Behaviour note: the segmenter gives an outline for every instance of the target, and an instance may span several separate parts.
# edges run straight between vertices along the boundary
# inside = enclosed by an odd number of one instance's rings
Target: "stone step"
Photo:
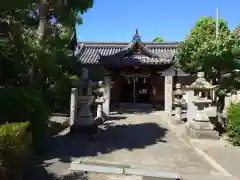
[[[84,171],[97,173],[106,174],[111,174],[127,176],[139,176],[145,178],[147,180],[146,178],[156,178],[159,180],[180,180],[182,179],[181,176],[175,173],[158,171],[156,170],[150,170],[138,168],[118,167],[114,167],[98,165],[94,165],[78,163],[72,163],[70,167],[70,170],[73,171]]]
[[[90,180],[167,180],[174,180],[164,177],[157,177],[149,176],[131,175],[124,175],[105,173],[89,172],[85,172],[86,174],[86,176],[80,176],[79,179],[78,178],[74,178],[75,180],[81,180],[85,179]],[[182,175],[182,180],[240,180],[236,177],[230,176],[223,176],[217,175],[219,176],[213,175]],[[68,173],[70,174],[74,173],[71,171],[72,173]],[[82,178],[85,177],[87,178]],[[77,177],[76,175],[75,177]]]
[[[184,174],[186,175],[183,174],[182,176],[183,180],[240,180],[236,177],[232,176],[228,176],[216,175],[218,176],[214,175],[188,175]]]
[[[215,175],[207,174],[204,175],[196,173],[197,174],[181,174],[170,172],[165,172],[157,170],[156,169],[158,168],[148,168],[140,166],[135,166],[127,165],[111,162],[99,161],[101,162],[95,162],[81,159],[79,162],[79,160],[72,163],[70,167],[70,171],[77,172],[87,172],[91,176],[90,180],[100,180],[104,179],[105,180],[109,179],[114,180],[116,179],[121,180],[129,179],[134,180],[177,180],[175,179],[182,180],[180,179],[187,180],[203,180],[201,179],[208,180],[239,180],[238,178],[231,176],[225,176],[220,173]]]

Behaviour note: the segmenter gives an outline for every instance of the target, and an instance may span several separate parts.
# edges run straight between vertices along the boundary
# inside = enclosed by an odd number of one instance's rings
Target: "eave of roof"
[[[99,64],[100,60],[100,64],[105,63],[114,64],[112,63],[125,64],[130,64],[134,62],[142,64],[168,64],[172,63],[173,58],[177,50],[180,46],[180,42],[142,42],[137,30],[131,42],[79,42],[77,50],[75,54],[79,59],[82,64]],[[140,55],[128,54],[137,44],[139,49],[144,53]]]
[[[76,57],[78,57],[80,62],[83,64],[99,64],[98,60],[100,59],[100,53],[101,55],[102,56],[110,56],[115,54],[121,52],[122,49],[125,48],[128,43],[112,42],[114,43],[106,42],[102,43],[98,42],[83,42],[79,44],[77,49],[75,53]],[[163,59],[167,59],[174,56],[177,50],[180,46],[179,42],[151,43],[153,42],[145,43],[144,41],[144,45],[150,50],[156,54]]]

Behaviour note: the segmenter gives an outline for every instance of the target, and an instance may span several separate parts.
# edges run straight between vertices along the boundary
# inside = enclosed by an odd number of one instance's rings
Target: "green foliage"
[[[219,32],[217,40],[216,37],[216,20],[211,17],[202,17],[195,25],[191,31],[189,36],[187,36],[179,51],[178,56],[179,62],[182,69],[187,72],[194,72],[202,70],[206,70],[205,71],[207,75],[211,75],[211,74],[219,71],[223,67],[228,69],[231,68],[234,60],[234,56],[232,52],[232,48],[235,42],[233,37],[231,36],[230,31],[227,26],[227,22],[222,19],[219,20]]]
[[[153,39],[153,42],[164,42],[164,39],[160,37],[157,37]]]
[[[235,88],[239,87],[239,78],[233,70],[240,69],[240,37],[239,33],[231,33],[227,26],[227,22],[222,19],[219,20],[219,32],[217,37],[216,34],[216,20],[211,17],[204,17],[199,20],[191,31],[189,36],[187,36],[180,49],[178,54],[177,54],[179,62],[181,68],[186,72],[194,73],[198,71],[204,71],[207,79],[211,79],[214,84],[218,83],[220,85],[218,91],[217,90],[218,95],[222,95],[226,92],[228,92]],[[226,78],[224,77],[228,72],[229,74]]]
[[[71,26],[75,23],[77,19],[81,24],[82,20],[78,13],[82,14],[86,12],[88,9],[93,7],[94,0],[66,0],[64,1],[50,1],[52,2],[47,4],[48,9],[47,13],[49,18],[54,17],[58,19],[58,22],[62,23],[62,24]],[[8,18],[12,16],[17,17],[19,18],[17,19],[23,19],[25,20],[28,16],[29,12],[38,18],[39,18],[39,5],[41,1],[42,0],[24,0],[20,1],[10,0],[5,2],[3,3],[5,4],[1,4],[0,9],[0,17],[4,16]]]
[[[228,135],[231,141],[234,145],[240,146],[240,104],[234,104],[233,106],[232,104],[228,110],[228,119],[229,123],[228,128]]]
[[[51,110],[62,109],[68,109],[69,104],[70,90],[73,76],[77,76],[78,66],[79,66],[75,58],[71,56],[73,52],[69,49],[75,29],[75,23],[80,19],[79,15],[87,11],[87,9],[92,7],[94,1],[90,0],[63,1],[65,2],[53,1],[45,6],[41,6],[38,1],[25,0],[20,4],[14,1],[10,0],[12,4],[9,8],[9,2],[0,7],[0,19],[7,20],[10,29],[9,36],[7,41],[0,41],[0,60],[1,65],[0,70],[2,75],[0,84],[5,87],[18,86],[30,87],[36,90],[39,94],[43,96],[43,100],[48,104]],[[44,9],[44,17],[46,21],[50,21],[53,17],[57,23],[47,23],[44,28],[44,40],[39,42],[39,26],[41,25],[40,16],[40,12]],[[45,3],[48,1],[40,1]]]
[[[0,117],[2,121],[1,123],[10,122],[8,123],[17,122],[21,122],[30,121],[30,130],[32,133],[32,137],[34,150],[38,152],[42,149],[44,141],[48,132],[49,121],[49,117],[50,113],[45,103],[41,100],[41,95],[32,90],[26,88],[16,87],[11,87],[7,88],[0,88]]]
[[[0,179],[5,180],[20,180],[23,172],[24,166],[28,158],[31,154],[31,134],[27,132],[27,129],[29,125],[28,121],[24,123],[9,123],[1,125],[0,126],[0,175]]]
[[[192,30],[191,28],[190,36],[194,35],[199,37],[198,42],[204,41],[205,39],[212,38],[214,39],[216,36],[216,20],[215,18],[206,16],[207,17],[202,17],[198,20],[193,28]],[[219,33],[223,34],[225,36],[229,34],[230,32],[229,28],[228,27],[227,23],[224,19],[220,19],[218,20],[219,28]]]
[[[63,1],[29,0],[16,1],[10,0],[1,4],[0,11],[0,21],[7,22],[8,26],[5,39],[0,39],[0,69],[1,75],[0,82],[0,86],[5,88],[0,88],[0,113],[1,123],[8,122],[22,122],[29,121],[32,134],[32,139],[34,150],[38,152],[44,147],[43,143],[48,132],[48,128],[49,124],[48,119],[50,112],[63,106],[65,110],[69,107],[70,89],[73,81],[78,78],[78,72],[79,68],[76,59],[72,55],[74,50],[69,48],[74,36],[76,23],[83,23],[80,15],[93,6],[93,0],[67,0]],[[55,19],[55,23],[51,23],[51,19]]]

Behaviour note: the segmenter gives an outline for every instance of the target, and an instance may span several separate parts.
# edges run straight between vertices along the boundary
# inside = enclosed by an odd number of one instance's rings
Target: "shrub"
[[[229,123],[228,128],[228,135],[230,139],[231,142],[235,145],[239,146],[240,144],[240,104],[233,104],[233,106],[232,104],[228,110],[228,119]]]
[[[40,152],[44,146],[43,144],[48,130],[49,117],[50,113],[46,105],[43,101],[40,95],[33,91],[29,89],[20,87],[10,87],[6,88],[0,88],[0,115],[1,123],[10,122],[8,123],[17,122],[23,122],[30,121],[30,130],[32,133],[33,147],[36,152]]]
[[[27,160],[31,153],[31,134],[27,132],[27,129],[29,125],[28,121],[24,123],[10,123],[4,124],[0,126],[0,179],[3,180],[19,180],[21,179],[25,164]]]

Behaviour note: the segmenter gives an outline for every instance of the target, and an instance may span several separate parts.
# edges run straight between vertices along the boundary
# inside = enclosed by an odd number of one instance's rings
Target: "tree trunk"
[[[48,12],[49,8],[47,0],[40,0],[39,7],[39,14],[40,16],[38,28],[38,37],[40,41],[44,40],[44,39],[46,35],[47,34],[45,34],[48,27]]]
[[[38,33],[38,37],[39,43],[45,39],[46,35],[46,31],[48,28],[48,15],[49,5],[47,1],[48,0],[39,0],[39,18]],[[36,69],[34,63],[36,62],[32,62],[32,64],[31,68],[30,68],[28,73],[30,86],[34,86],[34,82]]]

